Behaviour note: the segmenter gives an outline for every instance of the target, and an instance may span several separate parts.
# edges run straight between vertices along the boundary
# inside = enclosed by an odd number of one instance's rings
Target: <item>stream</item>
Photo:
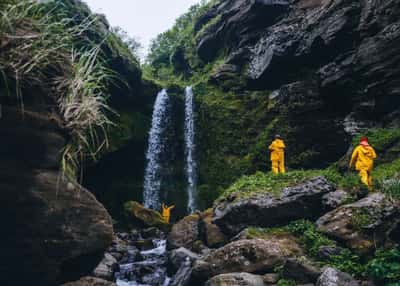
[[[115,274],[116,284],[119,286],[169,286],[170,279],[167,275],[166,263],[167,263],[166,239],[163,232],[153,229],[150,233],[139,233],[123,234],[123,240],[127,243],[126,252],[123,258],[118,263],[118,270]]]

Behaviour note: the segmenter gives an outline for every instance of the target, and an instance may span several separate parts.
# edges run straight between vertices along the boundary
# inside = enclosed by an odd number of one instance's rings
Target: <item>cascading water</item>
[[[194,96],[193,92],[192,87],[186,87],[185,92],[185,123],[184,132],[185,144],[186,166],[186,172],[188,183],[187,189],[188,197],[188,212],[193,213],[197,208],[196,202],[197,186],[197,165],[195,159],[195,133],[194,110]]]
[[[154,106],[152,117],[152,125],[149,134],[148,148],[146,156],[147,164],[145,171],[143,199],[145,208],[160,209],[160,195],[161,177],[160,173],[161,167],[161,158],[162,154],[165,149],[165,144],[166,136],[163,135],[168,125],[169,119],[168,109],[169,103],[169,97],[166,90],[164,89],[158,93]]]

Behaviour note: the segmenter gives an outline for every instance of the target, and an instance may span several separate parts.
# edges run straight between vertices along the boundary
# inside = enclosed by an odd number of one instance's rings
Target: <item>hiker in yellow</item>
[[[271,153],[270,157],[272,164],[272,171],[274,174],[285,173],[284,150],[286,146],[285,146],[284,142],[281,138],[280,135],[275,135],[275,140],[270,144],[269,149]]]
[[[352,154],[349,166],[350,170],[354,166],[359,173],[360,179],[361,177],[361,182],[368,186],[368,188],[372,188],[373,184],[372,176],[372,172],[374,160],[377,156],[373,148],[369,145],[367,137],[362,137],[360,143],[360,145],[355,148]]]
[[[166,206],[163,202],[162,207],[162,216],[164,220],[168,223],[169,223],[170,219],[170,214],[171,210],[175,207],[174,205],[168,206],[170,207]]]

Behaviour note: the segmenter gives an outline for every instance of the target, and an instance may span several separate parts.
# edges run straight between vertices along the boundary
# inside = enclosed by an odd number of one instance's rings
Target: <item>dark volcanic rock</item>
[[[74,282],[69,282],[62,285],[63,286],[115,286],[117,285],[113,282],[97,278],[91,277],[84,277],[79,280]]]
[[[322,202],[322,196],[334,190],[333,186],[323,177],[317,177],[296,186],[284,188],[279,198],[267,193],[256,194],[250,198],[238,199],[232,202],[226,200],[219,203],[214,210],[214,221],[225,232],[230,235],[234,235],[250,225],[267,227],[285,224],[292,220],[303,218],[315,218],[322,213],[323,209]]]
[[[400,207],[398,203],[393,202],[386,198],[384,194],[378,193],[374,193],[361,200],[354,203],[342,206],[324,215],[317,222],[318,230],[346,244],[346,246],[362,254],[370,252],[378,246],[384,244],[392,232],[398,230],[400,226]]]
[[[0,123],[0,136],[2,140],[2,147],[0,165],[0,187],[2,194],[1,216],[5,223],[3,227],[10,230],[1,235],[2,255],[8,262],[3,271],[4,275],[0,278],[4,285],[13,285],[17,276],[19,283],[26,284],[33,281],[38,285],[54,285],[56,281],[60,282],[77,279],[81,276],[89,274],[96,266],[103,256],[103,252],[112,241],[113,233],[112,221],[107,212],[91,193],[76,183],[65,179],[59,168],[60,155],[65,143],[65,132],[56,114],[51,114],[37,107],[33,108],[27,104],[23,116],[19,108],[3,107]]]
[[[201,259],[197,260],[193,267],[193,277],[194,281],[204,281],[216,275],[221,274],[235,272],[262,273],[271,270],[276,266],[284,262],[286,258],[298,255],[302,253],[301,249],[294,241],[289,244],[285,241],[279,240],[250,239],[246,240],[241,240],[230,243],[216,250],[212,251]]]
[[[321,270],[311,264],[311,262],[305,260],[293,258],[289,258],[285,263],[283,267],[283,277],[291,279],[295,281],[299,284],[304,283],[302,284],[309,283],[315,283],[317,279],[321,273]]]

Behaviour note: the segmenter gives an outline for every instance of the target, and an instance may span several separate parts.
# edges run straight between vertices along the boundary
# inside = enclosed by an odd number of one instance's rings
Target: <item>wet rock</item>
[[[212,222],[212,219],[213,213],[212,209],[208,209],[201,214],[200,229],[200,236],[202,236],[207,246],[213,248],[221,246],[226,243],[227,239],[227,238],[222,232],[218,226]]]
[[[183,263],[181,263],[180,267],[176,273],[172,278],[169,285],[172,286],[189,286],[191,285],[191,281],[190,281],[192,273],[192,267],[193,261],[191,261],[188,256]]]
[[[350,200],[353,199],[351,195],[345,191],[343,190],[336,190],[336,191],[328,193],[322,197],[322,202],[324,206],[327,210],[332,210],[344,204]]]
[[[168,236],[168,247],[172,249],[172,248],[176,248],[183,247],[189,249],[193,249],[195,242],[199,240],[199,230],[200,216],[197,214],[191,214],[193,215],[187,216],[175,224],[173,226]]]
[[[336,269],[330,267],[326,267],[328,268],[325,268],[320,276],[317,281],[316,286],[358,286],[361,284],[353,278],[350,274],[342,272]]]
[[[255,275],[247,273],[230,273],[226,274],[221,274],[216,276],[212,278],[206,282],[205,286],[264,286],[264,284],[263,277],[259,275]]]
[[[92,277],[84,277],[79,280],[74,282],[69,282],[62,285],[63,286],[115,286],[117,285],[113,282],[112,282],[98,278]]]
[[[158,228],[154,227],[150,227],[152,228],[147,228],[141,231],[141,237],[145,238],[144,239],[148,238],[161,237],[162,235],[162,233]]]
[[[311,262],[304,259],[288,258],[283,267],[283,276],[290,279],[295,280],[297,284],[306,283],[315,283],[317,279],[321,273],[320,269],[314,266],[313,266]]]
[[[276,240],[250,239],[248,240],[241,240],[233,242],[211,252],[201,259],[196,261],[193,268],[193,276],[200,281],[205,281],[210,278],[219,274],[238,272],[259,273],[266,272],[273,269],[277,265],[281,263],[288,257],[298,255],[302,252],[300,248],[296,243],[284,244]]]
[[[130,223],[135,226],[142,227],[152,227],[154,226],[164,230],[166,230],[169,228],[168,223],[166,223],[159,212],[146,208],[137,202],[131,201],[124,204],[124,209],[128,218],[130,219]]]
[[[267,193],[256,194],[249,198],[238,199],[232,202],[228,200],[222,201],[214,208],[214,221],[221,229],[225,234],[234,235],[250,225],[268,227],[286,224],[293,220],[303,218],[314,218],[323,213],[322,196],[334,190],[334,187],[323,177],[316,177],[296,186],[284,188],[281,195],[277,197]]]
[[[170,253],[169,258],[169,262],[171,266],[172,270],[172,272],[175,272],[188,260],[192,263],[198,259],[199,259],[199,256],[195,253],[189,250],[182,247],[180,247],[180,248],[172,250]]]
[[[367,253],[389,240],[390,233],[394,231],[400,227],[400,207],[398,203],[388,200],[383,193],[374,193],[363,199],[352,204],[342,206],[330,212],[319,218],[317,222],[318,230],[337,240],[344,242],[346,246],[356,251],[361,254]]]
[[[97,267],[95,268],[93,272],[93,276],[103,279],[107,280],[112,281],[114,277],[114,273],[118,268],[117,260],[110,254],[105,252],[104,257]]]
[[[143,250],[148,250],[154,248],[153,240],[150,238],[146,239],[140,239],[135,241],[134,244],[138,249]]]

